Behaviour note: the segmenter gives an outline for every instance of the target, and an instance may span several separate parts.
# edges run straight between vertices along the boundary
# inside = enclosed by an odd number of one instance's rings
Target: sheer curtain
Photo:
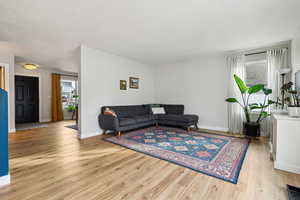
[[[244,55],[234,55],[232,56],[228,56],[227,59],[227,66],[229,69],[229,82],[228,93],[228,97],[233,97],[239,99],[237,100],[241,100],[241,95],[239,90],[233,78],[234,74],[238,76],[244,81],[246,76],[244,62]],[[237,104],[228,103],[228,118],[229,132],[236,134],[242,134],[244,117],[244,113],[241,107]]]
[[[278,49],[268,50],[267,53],[268,76],[268,87],[272,89],[272,93],[269,98],[275,101],[280,94],[280,89],[281,85],[280,80],[280,75],[278,71],[279,69],[284,68],[288,68],[288,52],[287,48],[282,48],[284,49]]]
[[[268,76],[268,87],[272,89],[272,94],[270,95],[270,99],[276,101],[277,97],[281,96],[280,95],[281,82],[280,77],[279,70],[283,68],[289,68],[288,63],[288,49],[286,48],[281,48],[283,49],[278,49],[268,50],[267,52],[267,56]],[[262,122],[262,131],[264,136],[271,136],[270,139],[272,143],[272,125],[271,120],[272,119],[268,118]],[[285,82],[289,81],[290,77],[287,74]],[[270,108],[269,113],[271,110]]]

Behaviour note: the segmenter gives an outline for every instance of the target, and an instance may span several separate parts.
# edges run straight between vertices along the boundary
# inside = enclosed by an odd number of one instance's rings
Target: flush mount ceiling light
[[[23,67],[28,70],[34,70],[38,68],[39,66],[35,64],[24,64]]]

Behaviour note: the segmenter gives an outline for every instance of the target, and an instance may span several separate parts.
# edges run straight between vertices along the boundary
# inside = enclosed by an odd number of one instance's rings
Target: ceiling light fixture
[[[28,70],[34,70],[38,68],[39,66],[35,64],[24,64],[23,67]]]

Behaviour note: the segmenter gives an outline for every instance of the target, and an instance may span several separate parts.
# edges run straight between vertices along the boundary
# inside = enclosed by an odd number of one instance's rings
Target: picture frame
[[[129,77],[129,87],[133,89],[139,89],[139,78],[133,77]]]
[[[120,90],[127,90],[127,81],[125,80],[120,80]]]

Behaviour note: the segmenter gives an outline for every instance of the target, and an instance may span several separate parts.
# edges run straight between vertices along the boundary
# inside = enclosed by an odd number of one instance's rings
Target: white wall
[[[294,39],[292,41],[292,62],[293,70],[293,74],[299,70],[300,70],[300,29],[295,35]],[[293,77],[294,79],[294,76]]]
[[[215,55],[211,55],[199,57],[198,59],[170,64],[159,66],[156,69],[156,92],[155,94],[157,103],[185,104],[185,113],[191,113],[198,114],[200,119],[199,122],[199,127],[217,130],[228,130],[227,117],[227,106],[225,99],[227,96],[227,91],[228,73],[225,60],[225,55],[217,54]]]
[[[101,106],[110,105],[146,104],[154,102],[154,71],[153,67],[140,63],[130,59],[110,54],[103,51],[82,46],[81,49],[81,63],[79,80],[80,82],[80,127],[80,137],[83,138],[101,134],[102,132],[99,127],[97,119]],[[136,77],[140,78],[140,89],[135,89],[119,90],[119,80],[126,80],[128,81],[130,76]]]
[[[8,93],[9,114],[8,118],[9,120],[9,132],[15,132],[15,105],[14,101],[15,97],[14,92],[14,55],[8,52],[6,52],[6,49],[0,46],[0,64],[4,64],[5,68],[6,66],[5,72],[6,72],[5,76],[6,80],[6,85]]]

